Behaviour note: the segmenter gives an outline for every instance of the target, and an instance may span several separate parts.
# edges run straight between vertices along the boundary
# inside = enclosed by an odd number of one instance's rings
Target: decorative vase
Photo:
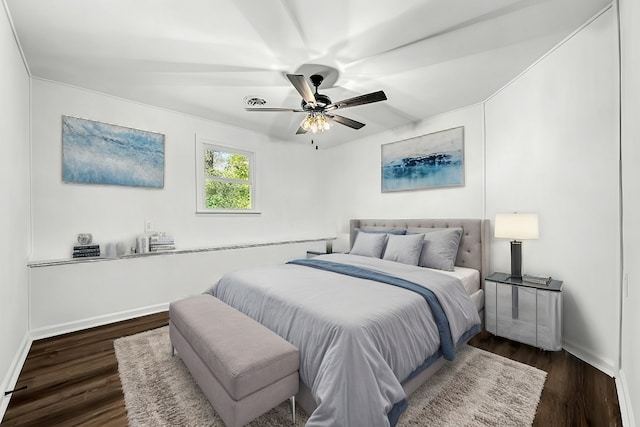
[[[77,240],[80,245],[87,245],[91,243],[92,243],[93,238],[91,233],[81,233],[77,235]]]

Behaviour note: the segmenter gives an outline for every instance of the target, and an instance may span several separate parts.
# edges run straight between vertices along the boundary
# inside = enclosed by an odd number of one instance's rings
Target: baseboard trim
[[[601,358],[583,347],[565,339],[563,341],[563,348],[568,352],[592,366],[596,368],[614,379],[616,377],[617,369],[612,362]]]
[[[99,326],[135,318],[168,310],[169,302],[155,305],[99,316],[84,319],[55,325],[38,328],[31,331],[31,340],[42,339]]]
[[[3,418],[8,407],[12,395],[5,396],[3,392],[14,389],[29,352],[32,342],[29,332],[27,331],[20,345],[20,347],[14,358],[4,379],[0,386],[0,390],[2,394],[0,397],[0,423]]]
[[[634,427],[636,426],[631,399],[628,392],[628,387],[624,370],[621,369],[615,379],[616,386],[623,427]]]

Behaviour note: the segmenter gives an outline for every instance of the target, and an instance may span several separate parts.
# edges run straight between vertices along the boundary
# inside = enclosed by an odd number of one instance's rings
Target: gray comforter
[[[386,284],[300,265],[287,264],[239,271],[224,276],[210,292],[215,296],[271,329],[301,350],[300,378],[310,390],[318,406],[308,419],[307,426],[366,426],[390,426],[390,412],[402,410],[406,398],[401,383],[428,359],[440,352],[440,337],[432,313],[424,297],[415,292]],[[429,288],[438,299],[447,317],[453,343],[457,343],[481,324],[478,314],[459,280],[431,270],[378,259],[342,254],[334,254],[315,258],[350,265],[398,277]]]

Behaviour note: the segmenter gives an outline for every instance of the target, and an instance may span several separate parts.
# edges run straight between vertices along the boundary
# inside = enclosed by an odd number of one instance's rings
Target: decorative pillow
[[[384,247],[387,237],[387,233],[373,233],[359,232],[356,236],[355,241],[351,250],[349,253],[353,255],[358,255],[376,258],[381,258]]]
[[[383,259],[411,265],[418,265],[418,263],[422,249],[424,237],[424,234],[413,234],[411,235],[389,235]]]
[[[448,271],[453,271],[460,241],[463,232],[462,228],[449,228],[441,230],[435,231],[424,234],[424,240],[421,255],[419,261],[420,266]]]

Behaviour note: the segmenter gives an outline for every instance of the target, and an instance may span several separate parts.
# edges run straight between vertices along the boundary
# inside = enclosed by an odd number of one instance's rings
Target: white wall
[[[28,322],[28,277],[26,265],[30,248],[29,239],[29,78],[11,29],[5,10],[0,10],[0,193],[1,207],[0,214],[0,305],[0,420],[9,402],[9,397],[4,397],[4,391],[13,388],[29,345]]]
[[[479,218],[483,216],[483,184],[484,180],[483,127],[481,106],[479,104],[424,120],[413,127],[393,130],[370,137],[357,140],[323,151],[327,171],[325,181],[329,192],[328,219],[327,229],[333,229],[340,233],[348,230],[348,219],[353,218]],[[381,193],[381,145],[455,127],[464,125],[465,186],[460,187],[403,192]]]
[[[563,341],[566,349],[612,376],[617,373],[620,275],[618,99],[617,92],[618,77],[615,14],[609,9],[486,102],[486,218],[494,218],[496,213],[536,212],[540,219],[540,239],[523,242],[523,272],[547,274],[564,281],[564,304]],[[492,270],[509,272],[510,267],[509,242],[496,240],[492,245]]]
[[[34,260],[69,258],[77,233],[91,232],[97,242],[128,240],[143,232],[145,218],[153,220],[156,229],[173,233],[179,248],[205,247],[219,244],[292,239],[324,234],[318,225],[323,205],[323,197],[311,191],[317,187],[319,177],[315,151],[305,144],[272,142],[260,134],[60,84],[34,79],[32,85],[33,201]],[[155,189],[63,183],[61,177],[61,115],[68,115],[158,132],[165,134],[165,185],[163,189]],[[256,151],[258,166],[258,199],[262,215],[195,215],[195,134],[223,144]]]
[[[636,0],[620,0],[621,59],[622,63],[621,85],[622,147],[623,228],[624,275],[628,275],[628,283],[624,283],[622,303],[622,325],[620,378],[625,395],[620,405],[625,405],[628,415],[628,426],[637,425],[635,420],[640,421],[640,345],[638,338],[638,329],[640,325],[640,254],[640,175],[638,166],[640,161],[640,5]]]
[[[152,219],[155,229],[172,233],[180,250],[234,244],[280,241],[328,237],[323,227],[324,193],[317,191],[320,177],[316,151],[305,144],[274,142],[259,134],[61,84],[32,79],[33,252],[32,261],[69,258],[77,233],[90,232],[98,243],[125,241],[132,245],[136,235],[143,232],[145,219]],[[293,244],[280,248],[268,248],[263,251],[246,249],[215,253],[170,255],[78,265],[31,268],[31,290],[32,328],[40,335],[116,320],[160,309],[168,302],[183,295],[200,292],[222,273],[240,265],[252,265],[304,255],[304,249]],[[165,134],[165,188],[153,189],[63,183],[61,177],[61,115],[81,117]],[[241,149],[255,150],[257,156],[258,196],[260,215],[195,215],[195,141],[196,135]]]

